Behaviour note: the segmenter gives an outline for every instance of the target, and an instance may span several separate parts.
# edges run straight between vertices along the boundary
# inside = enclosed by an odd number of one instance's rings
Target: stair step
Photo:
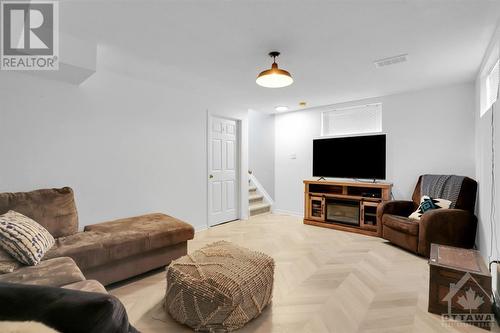
[[[249,206],[249,210],[250,216],[252,216],[268,212],[270,212],[271,205],[267,203],[257,203]]]
[[[249,192],[256,192],[257,188],[258,187],[253,186],[249,186]]]
[[[255,194],[250,194],[249,197],[249,201],[251,204],[261,202],[263,201],[263,196],[259,194],[253,193]]]

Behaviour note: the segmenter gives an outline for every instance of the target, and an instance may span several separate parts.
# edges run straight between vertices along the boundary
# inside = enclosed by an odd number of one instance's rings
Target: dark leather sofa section
[[[82,333],[134,333],[139,332],[129,324],[127,313],[121,302],[113,296],[108,294],[43,286],[8,283],[0,283],[0,321],[38,321],[61,332]]]
[[[418,208],[421,196],[421,186],[422,176],[420,176],[410,201],[388,201],[381,204],[377,210],[378,219],[382,222],[382,237],[392,243],[410,251],[426,257],[430,256],[430,245],[434,243],[465,248],[470,248],[474,247],[477,225],[477,219],[474,213],[477,189],[477,182],[467,176],[463,181],[457,201],[454,209],[433,210],[423,214],[420,220],[408,219],[409,215]]]

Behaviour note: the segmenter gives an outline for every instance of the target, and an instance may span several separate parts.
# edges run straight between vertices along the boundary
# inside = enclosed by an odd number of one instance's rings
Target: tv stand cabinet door
[[[376,214],[376,211],[379,204],[378,202],[362,201],[361,204],[361,209],[360,224],[363,229],[378,231],[379,227]]]
[[[324,221],[325,219],[325,198],[320,196],[311,196],[313,195],[309,196],[309,202],[308,215],[309,219],[319,221]]]

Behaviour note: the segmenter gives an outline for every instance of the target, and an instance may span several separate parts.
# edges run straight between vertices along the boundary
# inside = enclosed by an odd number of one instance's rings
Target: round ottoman
[[[173,261],[167,269],[167,288],[165,306],[166,310],[176,321],[189,326],[199,331],[209,331],[216,330],[231,331],[242,327],[249,321],[258,316],[271,301],[273,286],[274,262],[272,258],[262,253],[250,250],[225,241],[219,241],[206,246],[192,253]]]

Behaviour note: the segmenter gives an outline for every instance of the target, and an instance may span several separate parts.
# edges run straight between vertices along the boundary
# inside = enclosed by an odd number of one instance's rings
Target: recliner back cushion
[[[47,229],[54,238],[75,234],[78,230],[78,217],[72,188],[67,187],[59,189],[44,189],[28,192],[6,193],[0,193],[0,215],[12,210],[18,212],[32,219]]]
[[[461,187],[459,196],[455,204],[455,209],[461,209],[469,211],[474,214],[476,200],[477,188],[477,182],[469,177],[465,177]],[[418,179],[418,180],[412,196],[412,201],[419,205],[421,196],[421,187],[422,175]]]

